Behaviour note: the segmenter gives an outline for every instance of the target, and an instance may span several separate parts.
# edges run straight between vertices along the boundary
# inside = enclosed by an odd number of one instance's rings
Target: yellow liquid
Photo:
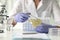
[[[31,19],[29,20],[32,24],[34,28],[35,27],[41,24],[42,21],[39,19]]]

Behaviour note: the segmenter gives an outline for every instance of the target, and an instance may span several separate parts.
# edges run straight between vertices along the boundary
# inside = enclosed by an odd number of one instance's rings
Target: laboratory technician
[[[9,15],[9,17],[14,17],[14,20],[12,24],[15,25],[16,25],[17,22],[22,22],[23,23],[27,20],[28,20],[29,17],[30,19],[30,15],[27,15],[27,13],[31,13],[31,15],[33,15],[33,16],[41,18],[42,21],[43,22],[34,29],[39,33],[48,33],[48,29],[51,28],[56,28],[56,26],[60,25],[59,21],[60,23],[60,10],[59,6],[57,2],[57,0],[17,0],[12,10]],[[53,26],[51,23],[50,25],[50,20],[52,20],[48,18],[52,18],[52,19],[54,22]],[[34,17],[32,17],[32,18],[33,18]],[[47,19],[47,20],[46,21],[46,19]],[[55,26],[54,27],[54,25],[55,25]]]

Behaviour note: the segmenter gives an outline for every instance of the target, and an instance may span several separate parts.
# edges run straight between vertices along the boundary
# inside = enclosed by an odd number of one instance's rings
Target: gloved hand
[[[50,27],[51,28],[56,28],[56,26],[54,26],[42,23],[41,25],[37,26],[35,30],[39,33],[48,33]]]
[[[29,17],[30,13],[18,13],[18,14],[14,16],[14,20],[17,22],[25,22],[27,19],[28,21],[28,19],[30,16]]]

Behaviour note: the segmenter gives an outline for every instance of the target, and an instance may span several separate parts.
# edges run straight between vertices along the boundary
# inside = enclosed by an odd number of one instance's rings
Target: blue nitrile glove
[[[54,26],[47,24],[42,23],[41,25],[37,26],[35,30],[39,33],[48,33],[50,27],[51,28],[56,28],[56,26]]]
[[[29,17],[30,13],[18,13],[18,14],[14,16],[14,20],[17,22],[25,22],[27,19],[28,21],[28,19],[30,16]]]

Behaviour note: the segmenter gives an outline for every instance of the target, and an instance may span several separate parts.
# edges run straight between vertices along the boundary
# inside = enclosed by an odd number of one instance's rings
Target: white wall
[[[0,3],[4,4],[6,0],[0,0]]]

